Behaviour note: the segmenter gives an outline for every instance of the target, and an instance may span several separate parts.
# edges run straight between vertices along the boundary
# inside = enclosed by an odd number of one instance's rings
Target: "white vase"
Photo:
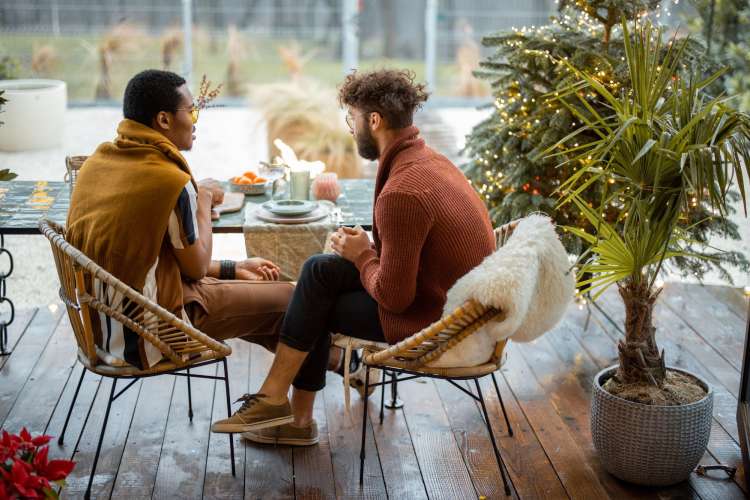
[[[0,151],[25,151],[51,148],[61,145],[63,136],[65,111],[67,104],[67,94],[66,83],[58,80],[38,79],[20,79],[16,80],[0,80],[0,90],[4,91],[3,97],[8,101],[2,108],[0,119]]]

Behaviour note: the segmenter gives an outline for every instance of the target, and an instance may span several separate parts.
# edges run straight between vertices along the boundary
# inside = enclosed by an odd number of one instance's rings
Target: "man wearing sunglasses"
[[[216,181],[207,180],[196,182],[181,151],[190,150],[193,144],[198,112],[184,78],[168,71],[146,70],[134,76],[126,87],[123,105],[124,118],[118,126],[116,138],[99,146],[81,168],[71,200],[67,236],[70,242],[114,275],[152,300],[216,339],[240,337],[274,350],[293,287],[292,283],[278,282],[279,268],[266,259],[252,258],[237,262],[211,260],[212,250],[211,208],[223,201],[223,192]],[[124,362],[143,368],[150,367],[162,357],[126,327],[95,318],[94,329],[105,361],[116,363]]]

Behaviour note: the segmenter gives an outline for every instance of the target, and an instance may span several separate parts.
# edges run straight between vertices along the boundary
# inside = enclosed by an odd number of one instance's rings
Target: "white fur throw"
[[[479,265],[457,281],[449,291],[443,314],[448,314],[469,299],[505,311],[505,318],[501,321],[491,321],[428,365],[435,367],[461,367],[476,366],[490,360],[497,342],[507,338],[519,342],[529,342],[551,329],[560,321],[574,295],[575,281],[566,252],[557,235],[553,223],[547,216],[535,214],[521,219],[512,234],[505,243]]]

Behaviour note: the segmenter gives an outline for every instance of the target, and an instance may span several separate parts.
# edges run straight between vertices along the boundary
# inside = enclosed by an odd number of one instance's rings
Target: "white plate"
[[[260,207],[258,207],[255,212],[255,216],[260,220],[267,222],[282,224],[299,224],[313,222],[320,220],[328,216],[330,213],[329,209],[325,207],[318,207],[308,215],[292,217],[282,216],[274,214]]]
[[[318,203],[316,202],[304,200],[273,200],[264,203],[261,205],[263,209],[276,215],[289,217],[306,215],[312,212],[318,207]]]

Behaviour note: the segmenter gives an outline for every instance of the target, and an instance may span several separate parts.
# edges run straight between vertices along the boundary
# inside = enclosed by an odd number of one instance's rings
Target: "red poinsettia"
[[[0,439],[0,500],[24,498],[57,498],[59,493],[52,488],[53,483],[63,487],[65,478],[70,474],[75,464],[72,460],[48,460],[50,436],[43,435],[32,437],[25,427],[16,435],[3,430]]]

